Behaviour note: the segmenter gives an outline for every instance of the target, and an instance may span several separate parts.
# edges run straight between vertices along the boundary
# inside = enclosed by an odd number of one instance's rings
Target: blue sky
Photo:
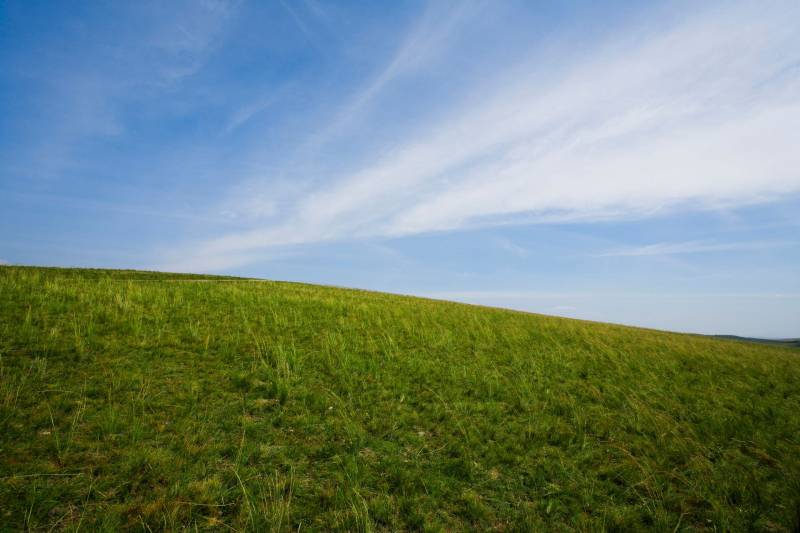
[[[722,2],[527,2],[326,2],[315,0],[262,2],[183,1],[179,2],[0,2],[0,261],[17,264],[117,267],[234,274],[365,288],[681,331],[779,337],[800,336],[800,5],[796,1]]]

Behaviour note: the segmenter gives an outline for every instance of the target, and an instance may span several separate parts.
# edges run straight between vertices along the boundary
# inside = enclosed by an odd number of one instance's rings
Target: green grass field
[[[800,352],[792,349],[676,334],[361,291],[297,284],[138,272],[0,267],[0,530],[22,530],[314,530],[709,531],[797,531],[800,527]]]

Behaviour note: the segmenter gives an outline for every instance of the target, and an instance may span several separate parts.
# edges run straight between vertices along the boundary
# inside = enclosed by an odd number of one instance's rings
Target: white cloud
[[[688,293],[672,292],[665,293],[645,291],[641,292],[598,291],[578,292],[557,292],[518,290],[479,290],[475,291],[440,291],[419,293],[420,296],[435,299],[482,302],[487,301],[494,301],[498,302],[511,301],[580,300],[611,298],[636,300],[641,299],[645,300],[655,297],[666,299],[691,299],[734,298],[772,299],[783,300],[800,299],[800,293],[787,292],[783,293],[769,292],[692,292]]]
[[[776,242],[770,241],[748,242],[718,243],[698,241],[689,241],[673,243],[660,243],[608,251],[597,255],[604,257],[647,256],[705,253],[736,251],[745,251],[762,250],[795,245],[797,243],[787,242]]]
[[[332,121],[311,137],[304,149],[304,153],[309,153],[335,138],[342,136],[368,111],[374,99],[388,86],[397,81],[412,75],[417,71],[442,59],[448,49],[452,47],[454,38],[462,24],[477,12],[479,3],[471,1],[428,3],[423,13],[411,28],[403,41],[386,63],[364,86],[360,88],[336,114]]]
[[[517,244],[509,239],[501,237],[496,237],[493,241],[499,249],[518,257],[526,257],[530,255],[530,251],[526,248]]]
[[[81,165],[81,146],[90,140],[126,135],[126,122],[121,109],[133,99],[146,98],[172,89],[203,67],[212,51],[219,45],[234,6],[232,2],[208,0],[204,2],[187,2],[183,4],[130,4],[133,18],[142,17],[147,20],[146,31],[122,30],[110,37],[92,28],[75,42],[83,42],[90,38],[97,39],[93,46],[85,48],[70,45],[39,55],[34,51],[34,58],[26,68],[26,75],[43,81],[42,92],[46,97],[39,113],[46,120],[38,121],[35,114],[30,119],[31,137],[26,140],[26,147],[5,164],[16,172],[37,178],[62,179],[66,173]]]
[[[561,221],[642,216],[673,209],[739,206],[800,192],[800,151],[795,146],[800,117],[800,36],[796,29],[800,6],[795,1],[731,5],[697,14],[659,32],[633,27],[624,39],[593,48],[583,59],[549,69],[534,61],[484,83],[474,96],[454,101],[453,107],[434,121],[419,117],[421,133],[407,138],[361,168],[333,184],[317,188],[291,208],[282,222],[202,243],[188,260],[201,264],[207,256],[251,254],[269,246],[372,236],[394,236],[520,221]],[[401,72],[412,71],[418,60],[440,52],[443,38],[413,34],[380,75],[349,105],[348,114],[356,111]]]
[[[422,293],[421,296],[437,299],[452,300],[482,301],[483,300],[561,300],[571,298],[580,298],[592,296],[592,293],[570,292],[544,292],[521,290],[482,290],[478,291],[442,291]]]
[[[275,98],[272,94],[258,99],[245,105],[238,109],[231,115],[221,133],[223,135],[227,135],[233,132],[241,126],[249,121],[254,117],[266,110],[274,102]]]

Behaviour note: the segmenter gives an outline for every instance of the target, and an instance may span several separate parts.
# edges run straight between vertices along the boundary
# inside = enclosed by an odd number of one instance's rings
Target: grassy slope
[[[787,349],[365,292],[294,284],[249,281],[195,282],[171,274],[1,267],[0,272],[0,528],[66,529],[131,528],[298,529],[464,529],[475,528],[569,530],[789,530],[798,527],[800,480],[800,357]]]

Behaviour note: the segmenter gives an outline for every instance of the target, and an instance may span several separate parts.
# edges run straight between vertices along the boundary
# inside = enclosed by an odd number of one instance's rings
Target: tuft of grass
[[[289,283],[130,271],[0,267],[0,530],[251,530],[446,531],[469,530],[688,531],[796,531],[800,524],[800,356],[792,349],[571,320],[384,294]]]

